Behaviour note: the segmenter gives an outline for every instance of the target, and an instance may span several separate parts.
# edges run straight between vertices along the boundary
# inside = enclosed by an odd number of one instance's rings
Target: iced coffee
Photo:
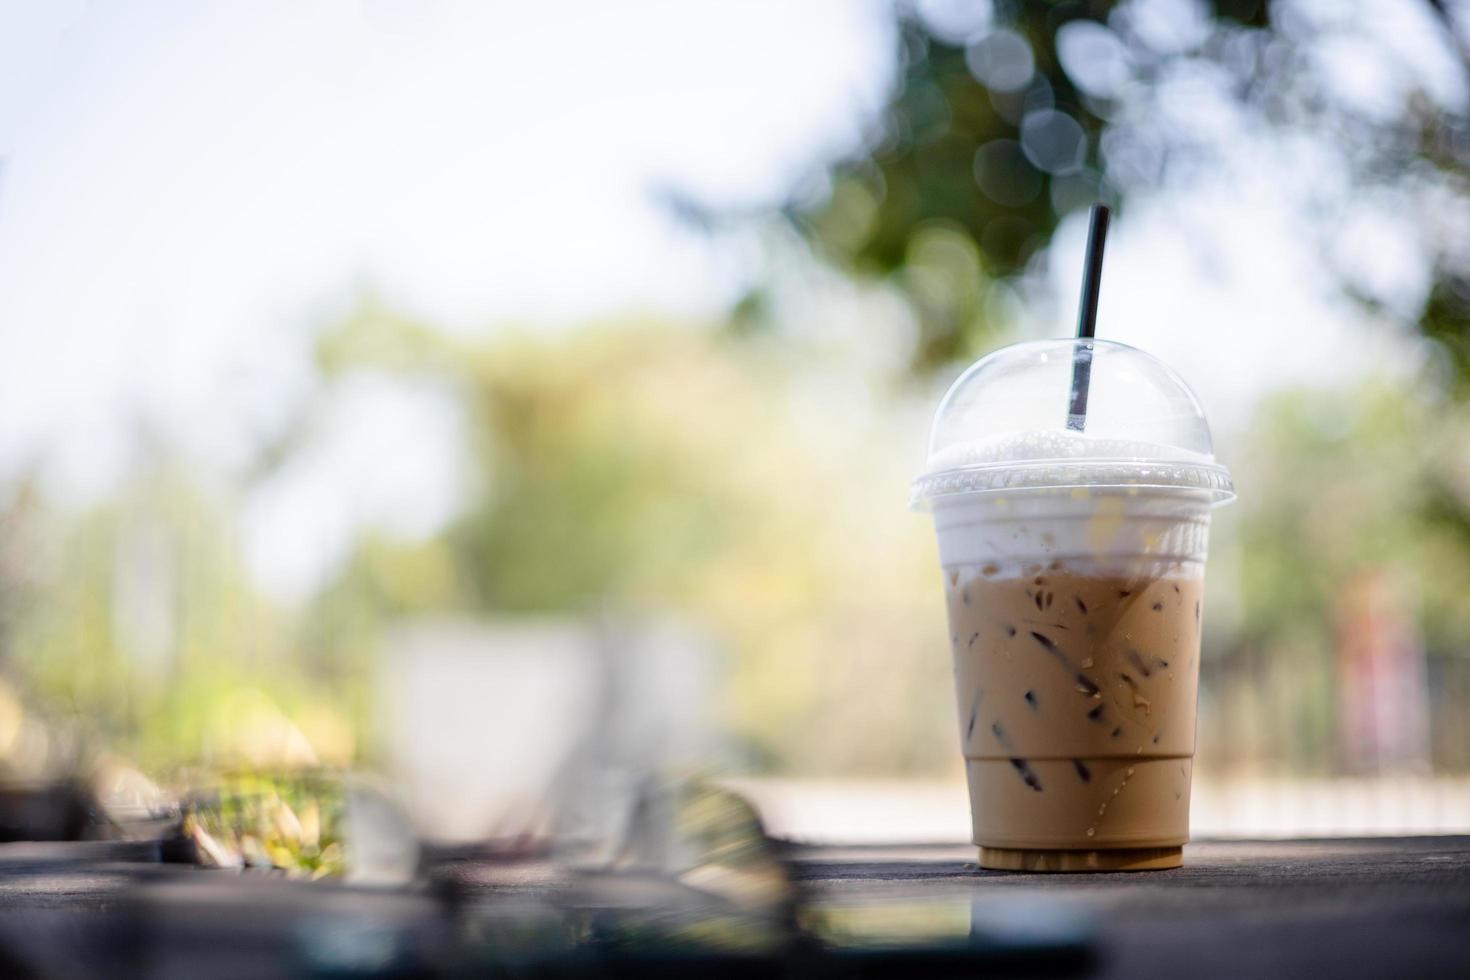
[[[946,574],[962,744],[973,794],[975,835],[990,849],[1122,848],[1136,850],[1179,848],[1187,836],[1191,758],[1193,754],[1202,584],[1197,575],[1148,579],[1078,574],[1060,560],[1027,564],[1019,576],[1001,577],[995,565],[952,568]]]
[[[995,434],[985,430],[984,400],[970,393],[970,418],[959,427],[942,407],[929,469],[915,493],[933,512],[939,543],[953,654],[958,725],[972,804],[973,837],[984,866],[1022,870],[1140,870],[1178,866],[1187,836],[1203,609],[1203,571],[1211,507],[1231,496],[1227,475],[1210,457],[1207,429],[1160,442],[1158,429],[1138,433],[1110,420],[1109,383],[1147,377],[1153,359],[1123,347],[1112,365],[1106,348],[1094,364],[1097,434],[1044,430]],[[1159,365],[1152,384],[1177,387],[1177,398],[1204,422],[1183,384]],[[1122,413],[1133,426],[1146,417],[1135,411]],[[1046,378],[1045,360],[1033,374]]]

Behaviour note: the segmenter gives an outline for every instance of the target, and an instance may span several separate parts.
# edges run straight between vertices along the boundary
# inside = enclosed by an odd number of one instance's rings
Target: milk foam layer
[[[912,497],[914,505],[927,505],[954,495],[1043,488],[1164,488],[1202,492],[1214,504],[1234,497],[1228,472],[1209,454],[1157,443],[1101,437],[1065,430],[1049,430],[1007,433],[982,440],[953,444],[931,455],[927,471],[914,482]]]
[[[1015,462],[1087,459],[1114,462],[1120,474],[1126,476],[1158,462],[1209,464],[1215,459],[1212,455],[1155,443],[1093,436],[1071,430],[1050,429],[1037,431],[1005,433],[983,440],[951,445],[933,455],[929,463],[929,472],[974,465]]]
[[[1206,555],[1211,501],[1197,495],[1183,495],[1165,490],[1074,488],[960,495],[935,500],[933,512],[942,567],[949,568],[983,567],[988,577],[1012,578],[1034,574],[1035,566],[1061,562],[1078,573],[1179,577],[1198,577]]]

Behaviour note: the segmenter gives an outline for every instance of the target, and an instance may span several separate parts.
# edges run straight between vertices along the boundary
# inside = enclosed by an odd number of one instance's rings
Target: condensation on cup
[[[1178,867],[1187,838],[1191,772],[1195,743],[1204,570],[1211,510],[1235,497],[1229,472],[1214,460],[1208,423],[1196,398],[1176,372],[1146,353],[1118,343],[1090,339],[1026,342],[1002,349],[973,364],[950,389],[935,415],[925,471],[914,481],[911,504],[933,513],[947,599],[961,741],[970,795],[974,839],[983,867],[1036,871],[1141,870]],[[1085,422],[1069,418],[1075,366],[1091,355]]]

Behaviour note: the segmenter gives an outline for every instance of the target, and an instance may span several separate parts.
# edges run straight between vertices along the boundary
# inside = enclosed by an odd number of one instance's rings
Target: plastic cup
[[[978,361],[950,388],[935,417],[926,471],[914,482],[913,504],[933,511],[948,607],[961,741],[970,793],[973,833],[983,867],[1035,871],[1140,870],[1180,866],[1186,840],[1198,686],[1203,577],[1211,509],[1234,497],[1228,471],[1214,462],[1207,423],[1197,400],[1177,375],[1153,357],[1115,342],[1067,340],[1015,344]],[[1083,431],[1066,428],[1072,367],[1079,344],[1091,352],[1091,396]]]

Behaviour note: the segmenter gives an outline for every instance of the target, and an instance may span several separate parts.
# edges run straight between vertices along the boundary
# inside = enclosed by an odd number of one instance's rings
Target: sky
[[[228,469],[306,390],[310,333],[365,290],[450,329],[470,333],[513,322],[553,328],[632,311],[701,316],[722,311],[740,289],[747,260],[679,225],[657,198],[666,187],[736,210],[776,202],[819,161],[851,145],[893,78],[890,8],[876,0],[482,3],[417,0],[77,3],[0,0],[0,477],[39,461],[53,494],[80,503],[103,495],[125,470],[140,426]],[[1116,224],[1109,251],[1099,332],[1156,352],[1193,382],[1219,427],[1239,427],[1261,393],[1288,383],[1335,383],[1401,354],[1383,334],[1335,300],[1315,243],[1297,232],[1307,185],[1333,179],[1335,162],[1314,146],[1284,143],[1251,131],[1187,78],[1160,111],[1179,111],[1232,146],[1211,182],[1143,200]],[[290,596],[308,590],[359,522],[398,522],[405,534],[429,530],[453,509],[457,458],[452,409],[431,392],[380,389],[367,382],[348,388],[327,415],[325,447],[247,503],[244,533],[253,566],[270,587]],[[1021,316],[1032,336],[1070,330],[1082,253],[1083,223],[1073,218],[1059,231],[1035,302]],[[1362,212],[1363,239],[1403,245],[1368,260],[1387,293],[1420,289],[1413,242],[1388,203]],[[1162,31],[1179,3],[1155,2]],[[1347,43],[1338,61],[1359,66],[1362,52]]]
[[[40,461],[51,494],[79,504],[104,496],[126,470],[139,426],[224,467],[241,458],[307,384],[309,334],[368,288],[393,305],[458,331],[477,331],[502,323],[559,325],[632,311],[703,315],[725,308],[739,286],[740,264],[681,227],[657,198],[668,187],[735,208],[778,200],[815,157],[855,141],[863,106],[875,106],[887,84],[888,24],[877,4],[844,0],[726,4],[560,2],[529,4],[380,0],[321,2],[0,3],[0,475]],[[452,422],[432,396],[358,386],[343,395],[325,425],[340,437],[250,504],[246,535],[261,570],[291,593],[307,588],[358,518],[427,529],[452,506],[455,459]],[[389,475],[378,465],[386,446],[403,463]]]
[[[691,9],[682,3],[460,4],[379,0],[361,3],[10,4],[1,12],[0,151],[7,154],[0,196],[0,340],[7,349],[2,457],[65,429],[101,425],[134,398],[157,416],[215,400],[223,378],[274,371],[269,348],[365,286],[422,315],[459,330],[505,321],[564,323],[630,308],[709,312],[729,300],[732,273],[658,205],[653,193],[665,186],[732,203],[775,200],[820,147],[854,138],[854,106],[880,97],[887,41],[872,4],[762,2]]]

